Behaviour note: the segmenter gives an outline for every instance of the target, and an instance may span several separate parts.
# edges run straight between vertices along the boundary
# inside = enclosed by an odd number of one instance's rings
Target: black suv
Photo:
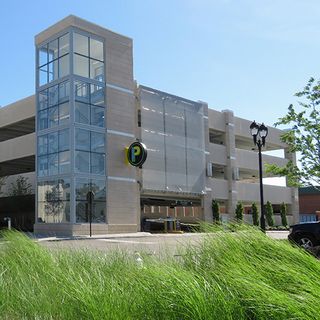
[[[319,246],[320,244],[320,221],[316,221],[318,222],[314,222],[298,224],[290,226],[290,234],[288,235],[288,239],[307,249],[315,246]]]

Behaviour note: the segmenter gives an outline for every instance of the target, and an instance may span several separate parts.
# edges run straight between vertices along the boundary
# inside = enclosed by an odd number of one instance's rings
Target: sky
[[[0,105],[4,106],[34,93],[35,75],[35,59],[34,38],[36,34],[70,14],[75,15],[133,39],[134,57],[134,76],[138,83],[193,100],[206,101],[210,107],[217,110],[232,109],[236,116],[272,125],[277,119],[285,114],[289,104],[297,101],[294,93],[301,90],[311,76],[317,78],[320,58],[320,1],[316,0],[165,0],[158,1],[152,0],[89,0],[57,0],[53,1],[37,0],[20,1],[19,0],[2,1],[0,13],[1,44],[0,57],[1,76]]]

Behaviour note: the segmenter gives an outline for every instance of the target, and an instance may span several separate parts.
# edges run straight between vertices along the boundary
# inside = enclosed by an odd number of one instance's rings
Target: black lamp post
[[[261,126],[254,121],[250,126],[250,131],[253,138],[253,140],[254,144],[258,147],[259,153],[259,169],[260,191],[260,195],[261,211],[261,215],[260,224],[261,228],[265,233],[265,227],[266,227],[265,223],[264,204],[263,192],[262,169],[262,161],[261,148],[266,145],[265,144],[265,140],[268,134],[268,129],[262,122]]]

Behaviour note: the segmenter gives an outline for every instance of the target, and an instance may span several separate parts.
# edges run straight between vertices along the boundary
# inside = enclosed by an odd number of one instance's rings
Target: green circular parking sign
[[[146,160],[147,156],[147,149],[145,145],[143,143],[139,142],[134,142],[129,146],[127,156],[128,162],[133,166],[139,167],[143,165],[143,164]]]

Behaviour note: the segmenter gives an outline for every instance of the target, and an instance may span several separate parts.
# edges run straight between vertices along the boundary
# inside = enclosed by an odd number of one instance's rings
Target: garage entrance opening
[[[166,219],[170,218],[177,219],[182,225],[186,224],[190,224],[192,225],[197,223],[201,220],[203,220],[203,210],[201,206],[201,199],[186,199],[146,197],[141,199],[141,225],[143,230],[145,220],[153,219]]]

